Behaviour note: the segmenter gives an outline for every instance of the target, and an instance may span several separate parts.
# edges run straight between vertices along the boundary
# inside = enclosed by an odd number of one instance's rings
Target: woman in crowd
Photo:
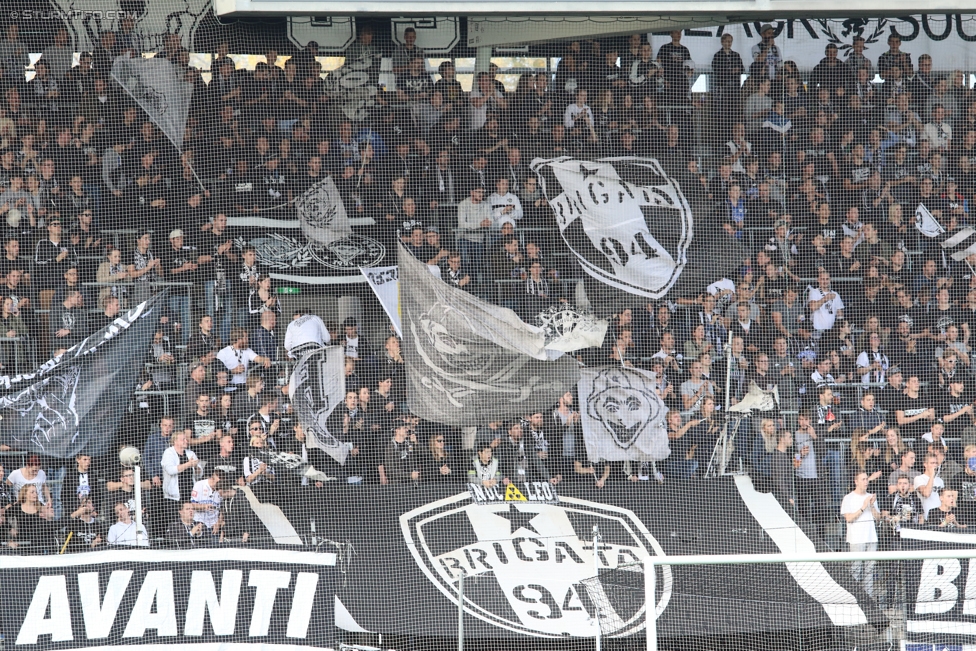
[[[443,432],[432,434],[429,438],[427,447],[420,456],[421,480],[426,481],[460,481],[464,478],[456,473],[453,468],[454,462],[451,455],[446,446],[446,436]]]
[[[8,530],[8,538],[11,547],[19,547],[27,544],[26,551],[30,553],[42,553],[54,544],[54,534],[53,511],[50,506],[46,506],[40,502],[37,486],[33,484],[25,484],[18,493],[17,507],[8,511],[6,515],[7,521],[10,526]]]
[[[885,490],[874,490],[881,485],[871,483],[886,475],[886,468],[881,449],[875,444],[869,442],[870,432],[862,428],[855,428],[852,434],[850,442],[850,456],[848,467],[852,483],[858,472],[868,473],[869,491],[878,494],[884,494]]]
[[[498,468],[498,459],[493,456],[493,449],[489,441],[485,441],[479,448],[476,453],[472,458],[473,470],[469,471],[472,480],[486,487],[493,487],[499,484],[500,478],[500,474]]]
[[[699,421],[691,420],[686,423],[682,423],[682,417],[680,412],[673,410],[667,414],[667,434],[670,446],[671,452],[666,465],[667,476],[677,479],[689,479],[693,477],[699,465],[695,458],[697,450],[697,444],[688,433]]]
[[[897,470],[901,463],[901,458],[904,452],[913,449],[902,438],[898,427],[889,427],[885,432],[885,444],[883,458],[884,464],[892,470]]]

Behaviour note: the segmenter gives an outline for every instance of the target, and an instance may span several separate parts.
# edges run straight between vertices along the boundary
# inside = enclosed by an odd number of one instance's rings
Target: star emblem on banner
[[[518,529],[523,528],[537,535],[542,535],[532,526],[531,521],[540,514],[537,513],[520,511],[514,504],[509,504],[507,511],[494,513],[497,517],[505,519],[509,521],[511,528],[510,534],[514,534]]]
[[[596,174],[600,171],[599,167],[594,168],[590,168],[586,167],[582,162],[580,165],[580,174],[584,180],[588,177]]]

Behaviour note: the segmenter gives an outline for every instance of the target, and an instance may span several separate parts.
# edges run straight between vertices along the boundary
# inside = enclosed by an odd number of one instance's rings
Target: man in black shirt
[[[169,233],[170,246],[163,255],[163,266],[164,280],[171,282],[196,282],[196,272],[199,265],[212,262],[213,257],[209,255],[198,255],[198,249],[184,244],[184,235],[182,230],[176,229]],[[191,326],[191,300],[185,287],[177,287],[172,289],[168,298],[170,311],[175,315],[182,335],[182,342],[186,343],[189,339]]]
[[[903,437],[914,438],[921,436],[931,425],[935,421],[937,414],[932,402],[922,387],[919,377],[913,374],[908,378],[905,391],[895,412],[898,425],[901,429]]]
[[[59,217],[52,217],[47,226],[48,237],[38,241],[36,246],[34,263],[37,271],[31,285],[38,290],[54,290],[63,276],[64,270],[64,262],[70,254],[67,243],[62,240],[62,225]]]
[[[223,433],[210,411],[211,407],[210,396],[205,393],[201,393],[196,397],[195,412],[187,416],[184,422],[184,429],[189,435],[189,444],[199,458],[206,460],[217,454],[218,446],[216,441]]]
[[[410,434],[409,425],[401,421],[395,427],[393,436],[387,444],[382,459],[383,464],[380,468],[381,484],[404,483],[412,480],[416,482],[420,480],[419,460],[413,457],[416,436]]]
[[[219,438],[219,448],[217,454],[206,459],[208,471],[222,470],[230,483],[244,486],[245,482],[243,474],[243,455],[236,450],[233,435],[224,432]]]
[[[68,293],[63,302],[53,306],[50,316],[50,331],[53,353],[55,357],[65,350],[78,343],[89,334],[87,324],[87,315],[84,309],[84,301],[80,291],[75,290]]]

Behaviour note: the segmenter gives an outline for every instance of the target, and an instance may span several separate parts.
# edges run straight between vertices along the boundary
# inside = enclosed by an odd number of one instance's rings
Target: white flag
[[[344,464],[351,447],[328,431],[327,420],[336,406],[343,403],[345,395],[344,350],[343,346],[331,346],[307,352],[295,366],[289,383],[289,396],[305,435],[308,446],[323,450],[339,463]]]
[[[360,267],[360,271],[364,277],[390,319],[398,336],[403,339],[399,297],[399,275],[397,265],[389,267],[376,267],[366,268]]]
[[[121,86],[145,111],[153,123],[157,125],[170,141],[181,151],[190,102],[193,91],[193,85],[183,79],[183,70],[163,57],[156,57],[148,59],[140,57],[130,58],[128,53],[117,58],[113,63],[111,75]]]
[[[588,457],[591,461],[657,461],[667,458],[670,452],[665,421],[668,409],[654,390],[652,375],[639,369],[614,366],[609,367],[581,369],[579,385],[581,424]]]
[[[583,160],[564,157],[553,159],[535,159],[530,166],[537,175],[565,242],[585,272],[606,285],[637,295],[657,299],[664,297],[675,284],[687,264],[687,254],[693,238],[692,210],[677,181],[671,178],[656,159],[632,157],[614,157],[595,160]],[[702,266],[714,267],[716,260],[701,260]]]
[[[929,238],[933,238],[945,233],[944,228],[940,225],[938,221],[928,210],[923,204],[919,204],[915,212],[915,228],[922,234]]]
[[[296,202],[296,210],[303,233],[309,241],[322,246],[327,246],[338,240],[352,235],[351,224],[338,190],[331,177],[327,177],[311,186]]]
[[[599,319],[587,310],[583,310],[567,303],[558,302],[551,305],[536,316],[536,320],[542,328],[545,336],[545,347],[547,351],[571,352],[590,347],[601,347],[609,324],[607,320]]]

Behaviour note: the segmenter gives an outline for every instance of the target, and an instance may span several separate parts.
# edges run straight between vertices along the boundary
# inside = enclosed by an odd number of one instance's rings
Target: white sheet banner
[[[838,46],[840,59],[846,60],[856,36],[865,38],[865,55],[877,69],[878,57],[888,49],[887,38],[893,34],[902,38],[901,50],[910,53],[916,69],[919,55],[926,54],[932,55],[934,70],[971,70],[976,67],[976,14],[921,14],[896,18],[801,19],[769,21],[775,30],[775,40],[785,59],[795,61],[800,69],[811,70],[824,56],[825,47],[831,42]],[[734,38],[732,49],[738,52],[747,68],[752,61],[751,48],[761,40],[758,31],[763,22],[752,22],[686,30],[681,41],[690,51],[697,68],[710,68],[713,55],[721,48],[720,39],[723,34],[732,34]],[[668,35],[655,33],[650,37],[655,52],[671,39]]]
[[[580,370],[579,392],[582,429],[588,457],[592,461],[657,461],[667,458],[670,454],[665,421],[668,409],[654,390],[652,377],[647,372],[637,369],[614,366],[599,368],[586,368]]]

